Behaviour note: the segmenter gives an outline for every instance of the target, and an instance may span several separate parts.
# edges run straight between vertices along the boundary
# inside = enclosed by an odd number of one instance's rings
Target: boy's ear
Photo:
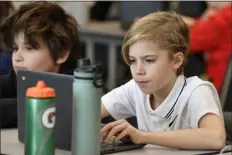
[[[181,52],[177,52],[176,54],[175,52],[173,59],[174,57],[174,68],[175,70],[179,69],[182,64],[183,64],[184,60],[184,54]]]
[[[65,62],[68,58],[70,54],[70,49],[66,49],[63,53],[56,61],[56,63],[60,65],[61,64]]]

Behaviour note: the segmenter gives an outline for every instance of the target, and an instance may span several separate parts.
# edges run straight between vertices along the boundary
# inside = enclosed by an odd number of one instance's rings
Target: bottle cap
[[[95,65],[91,64],[91,63],[90,59],[86,58],[81,58],[83,59],[78,59],[77,68],[75,70],[76,72],[85,73],[96,73],[100,75],[101,75],[102,70],[100,69],[102,69],[102,65],[98,64],[99,65]]]
[[[53,88],[47,87],[44,81],[38,81],[35,87],[28,88],[26,94],[27,97],[38,98],[51,98],[55,97],[56,93],[55,95],[55,90]]]
[[[91,65],[90,59],[86,58],[82,58],[84,59],[78,59],[78,64],[77,65],[79,68],[84,67],[92,66]]]

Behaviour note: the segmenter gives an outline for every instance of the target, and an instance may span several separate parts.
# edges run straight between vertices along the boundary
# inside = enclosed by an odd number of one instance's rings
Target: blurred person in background
[[[199,19],[188,17],[183,16],[184,21],[189,25],[190,31],[190,53],[204,52],[204,57],[206,64],[206,74],[211,82],[214,84],[218,91],[220,93],[228,63],[230,55],[232,54],[231,44],[232,42],[232,30],[231,26],[232,20],[232,2],[207,2],[208,7]]]
[[[1,46],[0,48],[0,75],[8,74],[9,72],[12,68],[12,66],[11,53],[5,52],[1,49]],[[8,17],[13,10],[14,12],[14,8],[12,2],[8,1],[1,1],[0,4],[0,24],[2,24],[6,17]]]
[[[232,12],[232,2],[207,2],[208,7],[201,17],[200,19],[195,19],[187,17],[183,17],[183,18],[190,28],[190,52],[195,53],[201,51],[203,51],[205,55],[206,67],[206,73],[209,78],[213,83],[217,89],[220,94],[222,87],[224,78],[228,64],[230,58],[232,54]],[[227,139],[231,144],[232,140],[232,130],[231,125],[232,119],[231,121],[232,112],[223,112],[224,118],[227,135]]]
[[[108,16],[108,14],[112,5],[113,2],[111,1],[96,1],[90,8],[90,19],[94,21],[106,21]]]

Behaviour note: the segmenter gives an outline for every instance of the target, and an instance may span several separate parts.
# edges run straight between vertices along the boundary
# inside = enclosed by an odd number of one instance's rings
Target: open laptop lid
[[[24,142],[25,120],[24,115],[25,117],[25,104],[26,98],[25,96],[27,88],[36,86],[37,81],[42,80],[45,82],[48,87],[50,87],[54,88],[56,92],[56,96],[54,100],[56,107],[56,117],[55,140],[55,144],[56,148],[58,148],[66,150],[70,150],[71,148],[71,138],[72,116],[72,90],[73,76],[60,74],[51,73],[43,72],[39,72],[24,70],[20,70],[17,74],[17,96],[18,102],[17,106],[18,118],[18,138],[20,142]]]

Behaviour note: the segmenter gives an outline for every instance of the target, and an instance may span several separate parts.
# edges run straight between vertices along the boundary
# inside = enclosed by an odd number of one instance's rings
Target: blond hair
[[[137,42],[142,40],[146,40],[151,41],[158,45],[159,48],[167,50],[171,53],[170,55],[174,54],[172,53],[182,52],[185,57],[184,62],[181,66],[177,71],[177,75],[181,74],[183,71],[184,66],[186,62],[186,56],[188,52],[189,44],[189,31],[188,27],[181,17],[182,16],[180,16],[173,12],[156,12],[145,16],[133,24],[129,30],[128,31],[124,39],[122,47],[122,52],[124,60],[128,65],[130,64],[129,57],[129,47],[133,44]]]

